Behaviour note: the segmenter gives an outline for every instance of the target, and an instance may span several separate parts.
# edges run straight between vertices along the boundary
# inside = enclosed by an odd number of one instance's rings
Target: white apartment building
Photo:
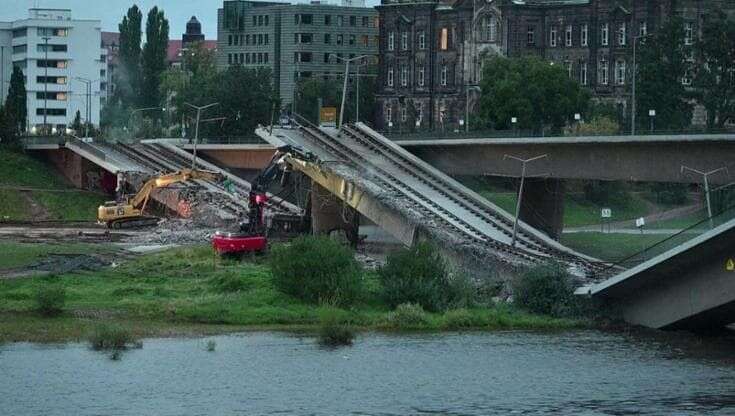
[[[88,120],[99,126],[100,116],[101,90],[106,91],[106,50],[101,47],[101,21],[72,19],[70,9],[42,9],[34,8],[29,10],[29,18],[12,22],[0,22],[0,76],[3,86],[0,90],[3,103],[6,97],[13,66],[19,67],[23,70],[28,97],[28,130],[33,132],[47,124],[50,128],[62,129],[71,124],[78,110],[83,121]]]

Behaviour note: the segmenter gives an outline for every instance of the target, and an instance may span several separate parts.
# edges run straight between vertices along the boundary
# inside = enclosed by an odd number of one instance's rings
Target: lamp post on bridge
[[[523,193],[524,184],[526,175],[526,168],[527,164],[544,158],[547,158],[547,154],[536,156],[528,159],[524,159],[514,156],[505,154],[503,160],[511,159],[517,161],[522,164],[521,180],[518,195],[516,207],[515,216],[513,227],[512,242],[512,246],[515,247],[517,238],[517,231],[519,219],[520,209]]]
[[[705,190],[705,194],[708,213],[709,225],[710,228],[713,228],[713,223],[711,203],[710,197],[709,182],[709,176],[717,173],[723,171],[727,174],[729,173],[727,167],[722,167],[706,172],[702,171],[682,165],[681,168],[681,173],[683,174],[688,171],[694,173],[701,175],[703,179]]]
[[[632,95],[631,110],[632,108],[631,123],[631,135],[635,135],[636,123],[636,97],[637,75],[637,62],[636,45],[638,40],[651,36],[648,34],[644,34],[633,37],[633,76]]]
[[[196,168],[197,144],[198,139],[199,135],[199,125],[201,118],[201,112],[206,109],[220,104],[218,103],[211,103],[207,105],[203,106],[196,106],[187,102],[183,104],[197,110],[196,120],[195,135],[193,151],[192,166],[192,170]]]
[[[343,87],[341,104],[340,111],[339,122],[337,126],[337,135],[339,136],[341,133],[341,129],[343,122],[344,111],[346,98],[347,87],[349,74],[349,70],[350,62],[367,57],[369,55],[362,55],[351,58],[344,58],[339,56],[335,54],[330,54],[339,60],[341,60],[345,63],[344,82]]]

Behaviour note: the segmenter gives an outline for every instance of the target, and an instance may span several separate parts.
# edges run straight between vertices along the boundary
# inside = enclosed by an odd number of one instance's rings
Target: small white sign
[[[611,218],[612,216],[612,212],[610,208],[602,208],[601,211],[601,217],[604,218]]]
[[[464,125],[464,120],[462,119],[459,120],[459,125],[462,126]]]
[[[389,127],[393,127],[393,123],[391,122],[389,122],[388,125]]]
[[[517,123],[517,119],[516,117],[512,117],[511,119],[511,123]]]
[[[640,228],[644,226],[645,225],[645,221],[643,217],[639,217],[641,218],[636,219],[636,227]]]

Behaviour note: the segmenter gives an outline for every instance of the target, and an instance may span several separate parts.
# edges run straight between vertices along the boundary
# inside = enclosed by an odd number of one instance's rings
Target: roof
[[[181,56],[180,52],[182,48],[182,40],[169,40],[167,52],[167,62],[181,62]],[[204,47],[207,49],[212,50],[216,49],[217,45],[217,40],[204,40]]]
[[[115,45],[119,46],[119,43],[120,33],[116,32],[108,32],[102,31],[101,34],[101,38],[103,45]]]

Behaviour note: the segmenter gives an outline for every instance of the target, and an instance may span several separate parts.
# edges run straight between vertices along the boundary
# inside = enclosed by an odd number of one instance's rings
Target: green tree
[[[692,95],[682,83],[682,79],[690,73],[691,65],[688,60],[691,55],[691,47],[685,44],[684,21],[679,17],[672,17],[652,36],[641,42],[638,57],[637,95],[637,119],[640,127],[645,127],[649,122],[648,110],[652,109],[656,110],[655,123],[656,129],[682,129],[688,127],[691,123],[693,106],[691,103]]]
[[[14,122],[7,112],[7,107],[4,106],[0,106],[0,146],[12,148],[17,147],[19,143],[16,129],[14,127]]]
[[[79,133],[82,129],[81,115],[79,110],[77,110],[73,121],[70,125],[70,129],[74,130],[76,134],[80,134]]]
[[[169,24],[167,19],[165,18],[163,10],[159,10],[158,7],[153,7],[148,13],[146,25],[146,42],[142,51],[142,84],[143,88],[140,95],[141,100],[139,104],[143,107],[152,107],[159,106],[161,102],[160,89],[161,77],[167,66],[166,62],[166,58],[169,36]]]
[[[301,80],[297,85],[297,93],[296,112],[303,116],[313,123],[317,123],[319,114],[318,102],[321,98],[323,107],[335,107],[339,113],[342,98],[343,78],[322,78],[312,77]],[[368,76],[360,75],[359,98],[359,119],[364,122],[373,123],[375,112],[375,77]],[[345,110],[344,114],[345,122],[354,122],[356,118],[356,110],[357,90],[356,77],[354,72],[348,85],[348,90],[345,102]],[[368,74],[373,73],[369,69]]]
[[[141,34],[142,14],[136,4],[128,9],[127,14],[119,25],[120,39],[120,47],[119,56],[121,65],[118,76],[116,94],[118,100],[126,106],[131,106],[136,105],[141,91]]]
[[[27,120],[27,94],[25,86],[24,74],[18,66],[14,67],[11,77],[8,93],[5,105],[6,121],[15,131],[15,136],[18,136],[26,130]]]
[[[483,70],[483,79],[481,83],[480,118],[489,122],[496,129],[507,129],[511,127],[511,118],[516,117],[520,129],[532,129],[538,133],[549,127],[559,130],[573,120],[574,113],[583,113],[587,110],[590,94],[575,81],[570,79],[563,68],[533,56],[517,58],[494,57],[487,61]]]
[[[694,80],[694,84],[698,100],[707,109],[707,126],[721,128],[729,121],[735,121],[735,20],[729,18],[720,10],[716,16],[706,21],[702,29],[702,36],[697,45],[697,59],[700,64]]]
[[[240,66],[233,66],[218,75],[216,82],[216,102],[219,102],[219,106],[215,108],[220,115],[227,118],[220,124],[210,124],[209,132],[213,128],[220,128],[219,135],[251,136],[258,124],[266,125],[270,123],[272,112],[279,107],[278,99],[273,88],[272,74],[269,68],[262,67],[254,69],[247,69]]]

